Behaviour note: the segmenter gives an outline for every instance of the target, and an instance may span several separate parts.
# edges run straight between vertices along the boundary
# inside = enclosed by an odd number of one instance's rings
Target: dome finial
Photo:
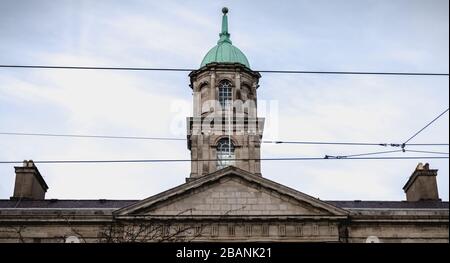
[[[220,44],[225,42],[232,43],[230,39],[230,35],[228,31],[228,20],[227,15],[228,11],[229,11],[227,7],[223,7],[222,10],[223,15],[222,20],[222,26],[220,35],[220,38],[218,42]]]
[[[246,68],[250,69],[249,63],[244,53],[236,47],[232,45],[232,41],[230,39],[230,35],[228,31],[228,19],[227,15],[228,11],[229,11],[227,7],[223,7],[222,10],[223,15],[222,18],[222,26],[220,34],[219,33],[220,38],[216,46],[211,49],[205,56],[202,61],[200,67],[202,68],[207,65],[211,63],[238,63],[245,66]]]

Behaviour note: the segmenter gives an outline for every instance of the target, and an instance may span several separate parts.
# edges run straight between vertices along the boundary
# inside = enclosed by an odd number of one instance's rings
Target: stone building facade
[[[230,164],[254,174],[261,175],[260,160],[260,148],[264,124],[264,118],[258,118],[256,106],[257,97],[256,93],[260,76],[259,72],[254,72],[239,63],[221,63],[213,62],[190,74],[191,83],[194,93],[194,117],[188,118],[188,147],[191,152],[192,165],[191,178],[196,178],[206,175]],[[222,94],[229,94],[227,98]],[[218,151],[223,151],[222,156]]]
[[[428,200],[429,190],[437,195],[437,188],[429,187],[435,184],[436,170],[432,170],[426,165],[419,165],[410,178],[405,187],[406,194],[419,198],[405,201],[339,201],[318,199],[233,166],[229,166],[156,195],[143,200],[68,200],[44,199],[38,194],[32,192],[33,187],[22,187],[19,181],[23,180],[23,185],[33,185],[45,192],[46,188],[37,168],[31,161],[26,161],[23,167],[16,167],[16,188],[10,200],[0,200],[0,242],[126,242],[193,241],[241,241],[314,242],[448,242],[448,203],[435,198]]]
[[[226,166],[232,165],[254,174],[261,175],[260,160],[260,146],[263,133],[264,118],[257,118],[257,91],[260,74],[250,69],[250,65],[244,53],[232,44],[228,30],[228,22],[227,15],[228,9],[223,8],[222,29],[218,43],[207,54],[201,64],[201,68],[190,73],[190,86],[193,90],[194,97],[193,110],[194,116],[188,119],[188,147],[191,152],[192,165],[191,178],[197,178],[208,174]]]
[[[143,200],[70,200],[44,199],[48,187],[33,161],[24,161],[23,166],[15,167],[16,178],[13,196],[7,200],[0,200],[0,242],[144,242],[177,241],[308,242],[449,242],[449,205],[439,198],[436,180],[437,170],[431,169],[428,164],[418,165],[403,188],[406,194],[406,201],[348,201],[322,200],[264,178],[261,173],[260,162],[260,148],[265,119],[257,117],[257,92],[260,73],[251,70],[248,60],[238,48],[232,45],[228,31],[227,11],[224,7],[219,43],[206,54],[199,70],[190,73],[190,85],[194,92],[194,116],[187,119],[187,142],[192,158],[191,172],[185,183]]]

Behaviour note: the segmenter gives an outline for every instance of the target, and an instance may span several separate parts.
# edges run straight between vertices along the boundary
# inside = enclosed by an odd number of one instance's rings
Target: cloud
[[[33,6],[19,6],[14,2],[3,1],[0,5],[0,26],[3,33],[0,42],[0,59],[1,63],[103,66],[196,67],[208,50],[217,42],[220,25],[220,7],[225,4],[230,6],[230,26],[233,42],[244,51],[255,69],[369,70],[402,71],[448,71],[448,2],[399,1],[394,4],[387,1],[372,1],[369,8],[358,1],[347,1],[337,4],[324,1],[292,1],[285,4],[269,3],[262,5],[239,1],[206,3],[197,1],[160,3],[133,1],[124,5],[121,1],[65,3],[42,2]],[[172,72],[73,71],[59,70],[5,70],[0,71],[0,130],[11,131],[182,137],[185,126],[183,118],[191,114],[192,102],[187,73]],[[277,117],[279,136],[264,139],[342,141],[402,142],[448,106],[448,78],[428,77],[293,75],[263,74],[258,92],[259,100],[279,102],[279,116],[268,115],[268,123]],[[405,199],[401,188],[418,161],[330,161],[311,162],[263,162],[263,176],[323,199]],[[50,186],[48,196],[56,198],[143,198],[184,182],[189,173],[189,163],[171,164],[38,165]],[[190,158],[185,142],[168,142],[16,137],[0,136],[0,160],[45,159],[121,159]],[[342,155],[381,150],[385,148],[288,145],[274,145],[264,144],[261,152],[265,157]],[[448,114],[415,138],[414,142],[448,142],[449,122]],[[441,197],[448,201],[448,160],[424,160],[440,170],[438,178]],[[0,165],[0,197],[7,198],[11,195],[14,177],[12,165]],[[428,150],[446,150],[441,147]]]

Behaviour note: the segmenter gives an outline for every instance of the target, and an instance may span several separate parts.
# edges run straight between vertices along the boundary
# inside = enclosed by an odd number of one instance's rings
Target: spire
[[[205,66],[210,63],[239,63],[245,66],[250,69],[249,63],[244,53],[235,46],[232,45],[232,41],[230,39],[230,35],[228,31],[228,18],[227,16],[228,10],[225,6],[222,10],[223,15],[222,20],[222,25],[220,35],[219,33],[220,38],[217,43],[217,45],[210,49],[203,59],[200,66],[201,68]]]
[[[225,42],[232,44],[231,40],[230,39],[230,35],[228,32],[228,16],[227,18],[228,9],[227,7],[223,7],[222,11],[223,15],[222,20],[222,29],[220,35],[219,33],[220,38],[218,42],[218,44],[221,44]]]

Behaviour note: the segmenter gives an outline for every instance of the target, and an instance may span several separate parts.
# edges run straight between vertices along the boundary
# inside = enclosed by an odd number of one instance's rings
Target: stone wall
[[[158,207],[154,208],[147,212],[143,211],[143,213],[163,215],[232,215],[238,214],[244,215],[327,215],[324,212],[305,203],[300,203],[296,200],[288,196],[280,195],[279,193],[262,188],[257,189],[241,179],[237,178],[222,178],[219,182],[192,191],[188,194],[180,196],[171,200],[170,204],[165,203]]]
[[[424,222],[418,223],[389,223],[383,222],[361,223],[356,223],[356,222],[349,225],[348,230],[349,235],[348,242],[355,243],[366,242],[368,237],[375,237],[382,243],[406,243],[417,242],[424,243],[428,242],[439,243],[443,242],[448,243],[449,241],[448,223],[428,223]]]

